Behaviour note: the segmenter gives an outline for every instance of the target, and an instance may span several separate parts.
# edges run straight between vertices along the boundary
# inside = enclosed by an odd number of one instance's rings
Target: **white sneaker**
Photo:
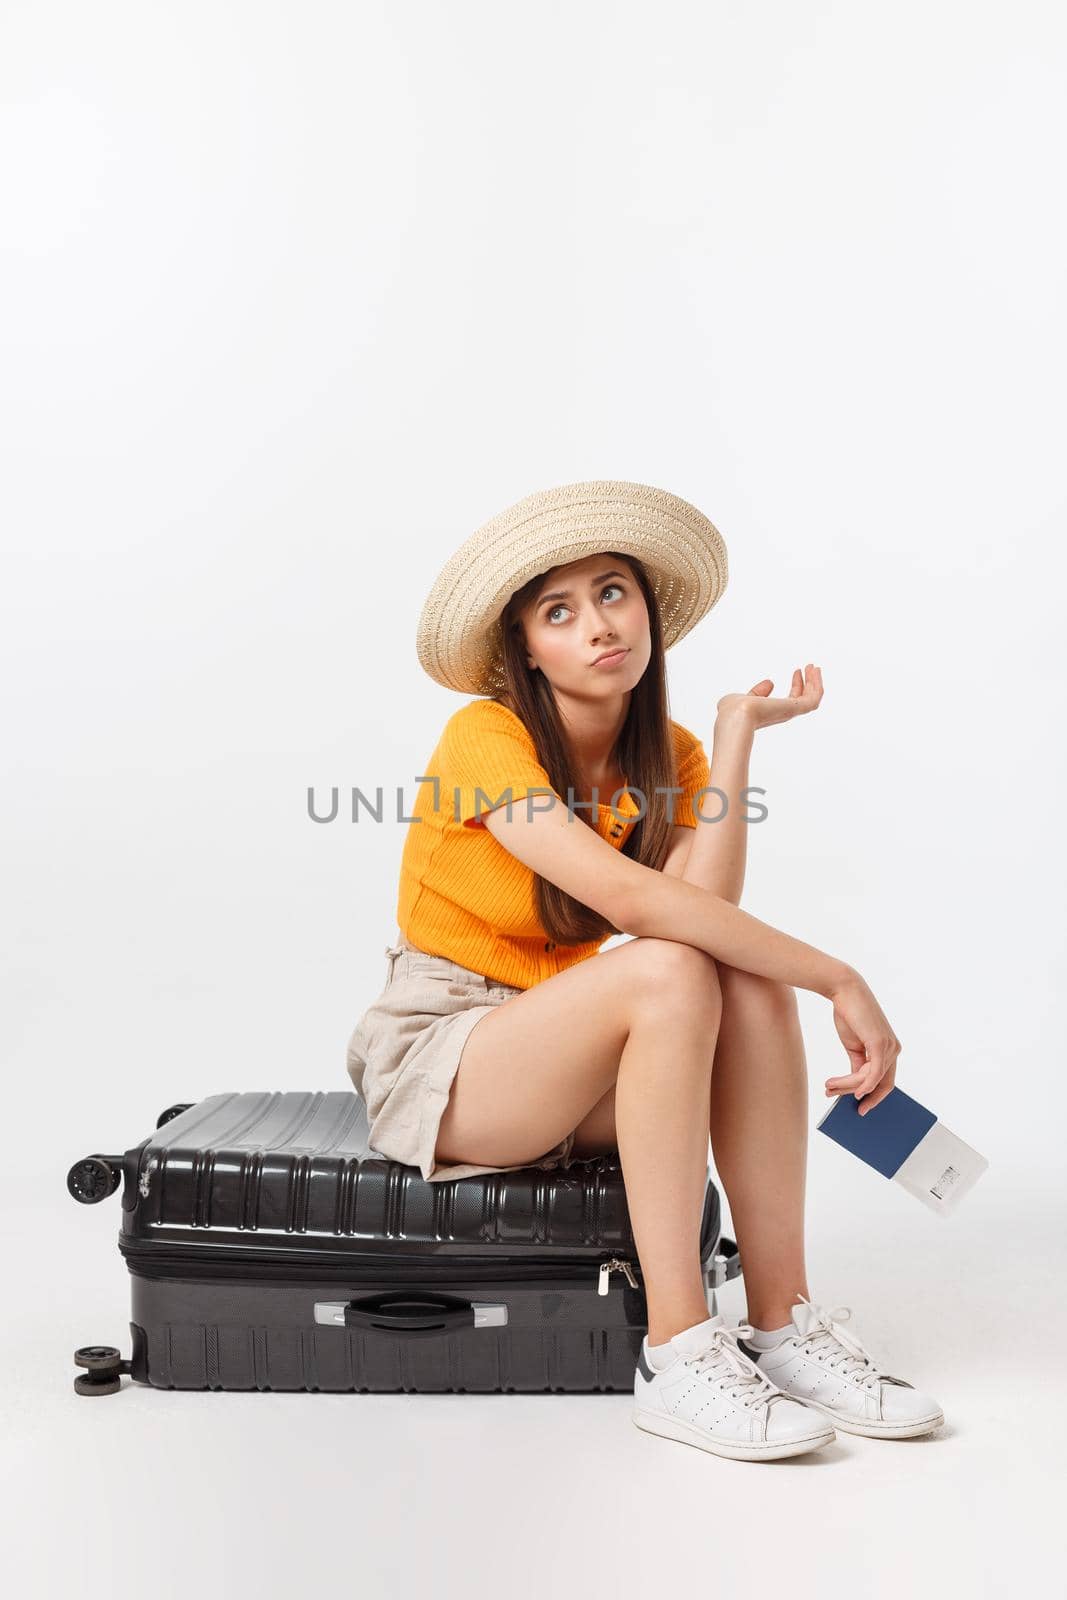
[[[783,1393],[823,1412],[839,1430],[871,1437],[905,1438],[927,1433],[944,1423],[944,1414],[938,1402],[900,1378],[884,1373],[856,1337],[840,1327],[840,1321],[851,1317],[850,1307],[839,1307],[830,1313],[798,1294],[801,1304],[792,1306],[791,1318],[795,1331],[770,1350],[758,1350],[741,1340],[741,1347]]]
[[[748,1323],[729,1329],[721,1313],[672,1337],[673,1356],[664,1368],[653,1370],[647,1358],[648,1336],[643,1340],[635,1374],[633,1421],[642,1429],[728,1457],[744,1460],[770,1460],[802,1453],[832,1442],[836,1433],[820,1413],[780,1394],[736,1344],[737,1335],[753,1333]]]

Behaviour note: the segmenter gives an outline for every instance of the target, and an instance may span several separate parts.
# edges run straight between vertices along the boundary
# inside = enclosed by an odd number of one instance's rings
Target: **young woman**
[[[527,497],[478,530],[450,559],[432,588],[417,630],[420,662],[435,680],[475,698],[451,715],[428,764],[401,860],[397,943],[390,947],[386,987],[358,1024],[348,1047],[348,1072],[367,1102],[373,1148],[436,1181],[527,1166],[549,1168],[618,1151],[647,1298],[649,1324],[636,1375],[634,1420],[645,1429],[739,1459],[767,1459],[818,1448],[842,1430],[892,1438],[927,1432],[944,1421],[937,1402],[882,1370],[840,1321],[809,1299],[803,1233],[807,1124],[806,1063],[794,988],[827,997],[851,1070],[826,1081],[826,1095],[855,1093],[864,1115],[891,1091],[900,1043],[868,985],[854,968],[740,910],[746,851],[745,791],[752,740],[764,728],[816,710],[824,693],[819,667],[796,668],[788,697],[773,697],[771,679],[717,700],[710,766],[701,740],[669,717],[664,653],[714,606],[728,579],[721,535],[693,505],[652,487],[611,481],[567,485]],[[709,1136],[742,1256],[749,1320],[733,1329],[709,1314],[697,1251]],[[604,940],[621,932],[634,937],[602,953]]]

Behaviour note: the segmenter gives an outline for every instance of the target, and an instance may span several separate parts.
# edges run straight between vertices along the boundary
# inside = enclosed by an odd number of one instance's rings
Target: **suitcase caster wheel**
[[[118,1187],[121,1177],[121,1164],[114,1165],[105,1158],[93,1155],[78,1162],[68,1171],[67,1184],[69,1193],[80,1202],[85,1204],[96,1203],[108,1197]]]
[[[75,1351],[74,1363],[88,1370],[74,1378],[74,1388],[78,1394],[96,1396],[119,1392],[121,1385],[121,1374],[130,1372],[130,1363],[122,1360],[120,1352],[116,1347],[102,1346],[86,1346]]]
[[[77,1375],[74,1380],[74,1388],[79,1395],[100,1396],[119,1392],[122,1383],[118,1377],[107,1379],[93,1375]]]
[[[74,1355],[74,1364],[94,1371],[98,1371],[121,1363],[121,1356],[118,1347],[102,1346],[88,1346],[77,1349]]]
[[[157,1119],[156,1126],[157,1129],[169,1121],[185,1112],[187,1110],[192,1108],[193,1103],[179,1103],[171,1106],[162,1112]]]

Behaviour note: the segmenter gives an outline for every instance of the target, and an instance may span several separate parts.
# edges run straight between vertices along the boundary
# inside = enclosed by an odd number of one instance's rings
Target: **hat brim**
[[[500,615],[512,595],[534,575],[601,551],[615,550],[638,559],[645,565],[658,604],[665,650],[680,640],[707,614],[724,592],[729,577],[725,540],[707,517],[686,500],[653,486],[612,480],[596,480],[566,485],[528,495],[484,524],[461,545],[436,578],[423,608],[417,630],[417,653],[424,670],[439,683],[464,694],[494,694],[506,688]]]

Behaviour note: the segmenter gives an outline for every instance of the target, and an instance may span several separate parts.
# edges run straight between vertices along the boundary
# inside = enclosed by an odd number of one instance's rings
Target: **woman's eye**
[[[553,607],[546,615],[546,620],[551,623],[554,615],[557,611],[566,610],[566,606],[561,603]],[[624,593],[620,585],[612,583],[605,586],[601,593],[601,598],[605,594],[612,590],[616,590],[620,595]]]

